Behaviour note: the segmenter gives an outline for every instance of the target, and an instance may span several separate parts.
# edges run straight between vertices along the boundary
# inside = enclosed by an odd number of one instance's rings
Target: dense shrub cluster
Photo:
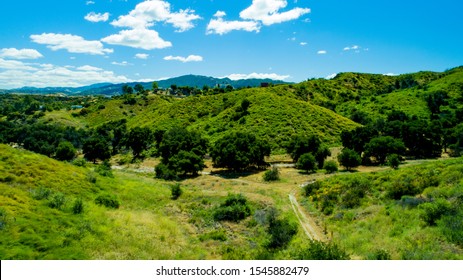
[[[242,220],[251,215],[251,208],[248,203],[246,198],[240,194],[235,195],[228,195],[224,203],[223,203],[218,207],[214,210],[214,219],[219,221],[224,220],[236,222]]]

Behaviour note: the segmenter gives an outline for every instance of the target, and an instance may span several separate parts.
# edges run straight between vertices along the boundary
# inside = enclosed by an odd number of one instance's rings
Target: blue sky
[[[6,0],[1,2],[0,31],[0,88],[6,89],[27,86],[79,86],[102,82],[149,81],[189,74],[236,78],[267,77],[299,82],[314,77],[328,77],[336,73],[349,71],[385,74],[399,74],[423,70],[442,71],[463,64],[463,2],[454,0],[428,1],[391,0],[387,1],[347,0],[200,0],[71,0],[67,1],[49,0],[34,1]]]

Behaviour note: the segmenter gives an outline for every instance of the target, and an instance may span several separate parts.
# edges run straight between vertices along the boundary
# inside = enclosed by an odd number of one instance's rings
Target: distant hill
[[[116,84],[106,83],[102,83],[81,87],[48,87],[44,88],[26,87],[10,90],[4,90],[4,93],[42,94],[47,94],[60,93],[68,95],[105,95],[109,96],[121,94],[121,90],[123,85],[135,86],[137,84],[141,84],[146,89],[152,89],[153,80],[152,82],[137,82]],[[223,86],[231,85],[234,88],[256,87],[261,85],[261,83],[278,84],[290,84],[281,80],[263,79],[252,79],[232,80],[228,78],[218,78],[195,75],[185,75],[183,76],[157,81],[159,88],[168,88],[172,85],[195,87],[202,88],[203,86],[214,87],[218,85]]]

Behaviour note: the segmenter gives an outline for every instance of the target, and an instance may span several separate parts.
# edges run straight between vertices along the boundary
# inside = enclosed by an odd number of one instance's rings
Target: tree
[[[326,145],[321,145],[317,150],[314,155],[316,160],[318,164],[318,168],[321,169],[323,168],[325,160],[328,156],[331,156],[331,152],[328,147],[324,146]]]
[[[111,155],[109,146],[104,137],[98,136],[94,136],[85,141],[83,145],[83,150],[84,156],[87,160],[91,161],[95,164],[97,159],[104,160],[110,159]]]
[[[259,168],[267,165],[264,159],[265,157],[270,155],[270,146],[265,142],[258,139],[252,134],[240,132],[234,132],[226,135],[217,141],[210,152],[215,167],[222,167],[234,170],[236,171],[246,169],[251,167],[255,167]]]
[[[189,173],[195,175],[200,171],[205,168],[204,161],[204,156],[207,150],[207,141],[201,137],[200,133],[187,131],[186,129],[178,127],[174,127],[161,135],[157,133],[156,138],[160,139],[158,151],[162,158],[161,162],[165,167],[158,169],[161,171],[169,173],[168,177],[172,177],[170,173],[165,170],[167,169],[175,174],[180,173],[186,174]]]
[[[300,156],[306,153],[316,154],[320,147],[321,141],[314,135],[304,136],[306,135],[294,135],[290,140],[286,146],[287,151],[295,162],[297,162]]]
[[[159,87],[157,82],[155,80],[152,84],[152,88],[153,92],[157,91],[157,90]]]
[[[307,171],[307,173],[311,172],[315,172],[317,168],[317,163],[315,157],[310,153],[306,153],[302,155],[301,155],[299,159],[296,164],[296,168],[299,169]]]
[[[388,155],[393,154],[403,154],[405,151],[405,147],[403,142],[390,136],[382,136],[371,139],[369,143],[365,145],[365,157],[374,156],[379,164],[384,164]]]
[[[154,136],[152,132],[149,128],[145,127],[133,127],[135,128],[131,129],[127,136],[126,142],[126,146],[132,149],[132,154],[133,152],[134,159],[139,158],[140,158],[141,154],[143,151],[148,149],[150,144],[154,141]]]
[[[144,86],[140,84],[136,84],[134,87],[134,88],[137,93],[141,93],[145,91],[144,87],[142,87]]]
[[[126,86],[125,84],[122,88],[122,93],[125,94],[133,94],[133,88],[130,86],[126,84]]]
[[[348,171],[360,165],[361,161],[361,159],[358,153],[350,149],[346,148],[344,148],[340,154],[338,156],[338,160],[342,166],[344,166]]]
[[[64,141],[60,142],[57,148],[55,156],[58,160],[64,161],[68,161],[73,160],[76,154],[76,150],[72,144],[73,143],[71,143],[67,141]]]

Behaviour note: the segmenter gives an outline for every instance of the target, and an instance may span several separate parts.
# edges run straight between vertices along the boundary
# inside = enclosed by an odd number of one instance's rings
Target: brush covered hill
[[[0,145],[0,259],[7,259],[194,259],[219,257],[208,253],[198,244],[195,228],[187,220],[186,216],[171,199],[169,186],[146,177],[123,173],[114,174],[114,177],[101,176],[90,167],[78,167],[23,150],[14,149],[5,145]]]
[[[408,260],[441,259],[463,259],[463,158],[458,159],[417,162],[406,164],[398,170],[386,170],[382,172],[349,174],[335,176],[308,186],[305,190],[306,199],[305,204],[309,211],[320,214],[319,218],[325,221],[327,230],[333,234],[333,238],[352,255],[362,259],[403,259]]]
[[[425,96],[440,89],[449,92],[449,97],[456,101],[450,103],[458,103],[458,99],[462,97],[463,67],[458,67],[442,72],[432,72],[426,71],[395,76],[389,76],[378,74],[348,73],[341,73],[329,80],[323,79],[314,79],[294,85],[282,85],[301,99],[330,109],[346,117],[352,118],[354,114],[360,112],[374,118],[383,118],[393,110],[400,110],[410,115],[414,115],[420,118],[427,118],[431,115],[426,105]]]
[[[159,95],[150,95],[146,98],[136,97],[137,102],[133,105],[124,104],[124,98],[120,97],[94,104],[85,110],[85,115],[69,112],[56,112],[48,113],[43,119],[69,124],[69,120],[74,118],[77,126],[84,123],[91,127],[95,127],[111,120],[126,119],[129,127],[140,126],[146,126],[152,129],[167,129],[175,125],[181,126],[200,132],[207,138],[213,142],[228,132],[237,131],[248,131],[269,142],[273,150],[282,152],[285,143],[293,134],[306,133],[318,135],[322,141],[331,144],[338,144],[341,131],[356,128],[358,124],[328,109],[300,100],[290,93],[276,86],[268,88],[254,88],[213,95],[200,95],[183,98],[177,98]]]

